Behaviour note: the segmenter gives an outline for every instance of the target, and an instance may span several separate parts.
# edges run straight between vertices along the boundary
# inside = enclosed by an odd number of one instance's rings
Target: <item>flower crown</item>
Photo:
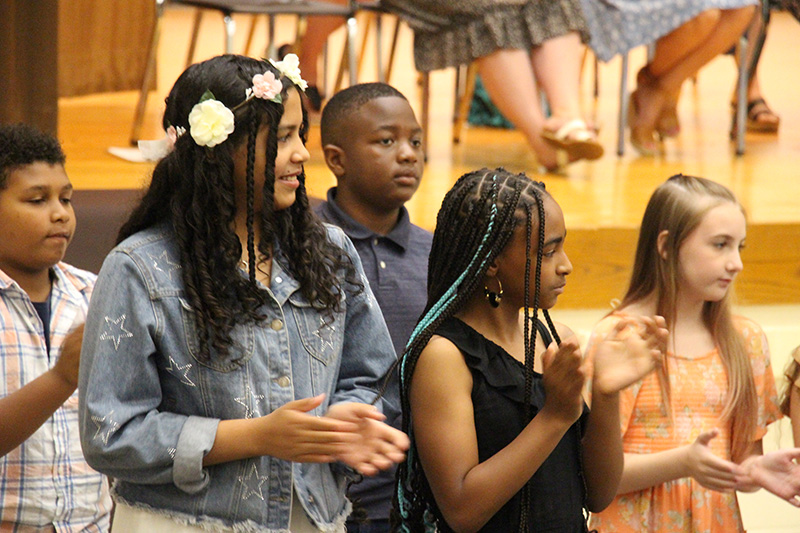
[[[254,98],[258,98],[281,104],[283,84],[270,70],[252,77],[253,85],[245,90],[245,98],[241,103],[230,109],[217,99],[210,90],[206,90],[198,103],[194,105],[188,117],[189,131],[196,144],[211,148],[225,141],[234,130],[234,112]],[[169,126],[164,139],[157,141],[139,141],[139,147],[145,159],[160,159],[171,151],[177,138],[186,132],[186,128]],[[282,76],[287,78],[305,92],[308,83],[302,79],[299,66],[299,57],[295,54],[289,54],[281,61],[268,60]]]

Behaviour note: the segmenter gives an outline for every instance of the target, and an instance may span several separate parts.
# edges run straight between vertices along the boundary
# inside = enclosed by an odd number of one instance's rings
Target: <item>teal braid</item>
[[[445,293],[427,313],[420,320],[412,332],[404,350],[405,353],[421,333],[445,310],[447,306],[455,298],[458,288],[465,278],[472,270],[477,260],[483,255],[485,249],[489,243],[489,238],[492,232],[497,212],[497,192],[496,173],[492,178],[492,200],[489,219],[486,230],[478,249],[469,264]],[[403,358],[400,369],[401,387],[405,384],[405,366],[406,358]],[[482,270],[488,260],[489,256],[485,255],[480,263],[479,270]]]
[[[416,339],[443,313],[456,297],[458,288],[469,273],[473,271],[473,267],[480,260],[479,270],[483,269],[487,262],[490,254],[486,254],[484,251],[490,243],[490,237],[494,228],[497,211],[497,177],[494,173],[492,177],[491,204],[487,227],[478,249],[468,265],[455,281],[442,296],[420,320],[411,335],[404,350],[404,355],[408,352]],[[413,430],[409,423],[407,432],[412,444],[409,449],[405,460],[406,466],[406,482],[412,474],[412,468],[414,463],[415,449],[413,442]],[[408,512],[405,506],[405,500],[404,482],[396,483],[398,507],[402,519],[408,518]],[[400,371],[401,391],[405,390],[407,376],[405,371],[407,358],[403,357],[401,362]],[[397,529],[402,533],[414,533],[409,530],[406,523],[401,523]]]
[[[403,429],[412,441],[406,458],[398,467],[391,516],[393,531],[404,533],[433,532],[443,520],[421,465],[410,414],[410,390],[416,365],[429,340],[444,321],[455,313],[475,294],[476,288],[492,262],[506,247],[513,237],[519,223],[526,220],[531,225],[530,204],[536,202],[543,184],[531,181],[527,176],[510,174],[503,169],[484,169],[463,175],[450,190],[443,201],[437,217],[437,226],[429,259],[428,286],[429,303],[409,338],[396,367],[399,371],[400,397],[403,414]],[[524,208],[528,211],[520,213],[520,208]]]

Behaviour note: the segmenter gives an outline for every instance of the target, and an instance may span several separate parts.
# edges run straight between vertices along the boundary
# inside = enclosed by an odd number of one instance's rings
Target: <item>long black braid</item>
[[[539,284],[544,237],[544,213],[542,197],[546,192],[543,184],[532,181],[523,174],[516,175],[501,169],[484,169],[462,176],[446,195],[438,215],[429,261],[428,282],[428,301],[424,312],[407,345],[400,363],[401,399],[404,431],[412,437],[412,445],[405,460],[398,468],[392,520],[394,529],[407,533],[448,529],[441,519],[416,451],[411,420],[409,393],[416,364],[422,351],[443,321],[457,313],[478,289],[489,267],[510,241],[517,226],[525,219],[527,231],[527,260],[525,276],[525,335],[526,399],[531,396],[537,314],[539,302]],[[532,318],[530,314],[530,239],[534,222],[532,204],[537,207],[538,229],[537,263]],[[527,528],[527,499],[524,503],[520,527]],[[553,334],[557,338],[547,312],[543,311]],[[533,330],[528,326],[529,319],[534,322]]]
[[[268,301],[268,293],[255,282],[257,262],[272,258],[274,245],[280,247],[282,266],[298,280],[302,296],[316,308],[330,311],[339,310],[343,289],[341,279],[348,285],[361,286],[353,263],[343,250],[328,239],[323,225],[310,211],[302,172],[294,205],[276,213],[273,208],[274,164],[277,152],[277,130],[285,107],[280,103],[254,98],[241,106],[254,75],[270,71],[283,82],[282,96],[285,101],[289,91],[300,90],[267,62],[236,55],[223,55],[191,66],[178,78],[167,99],[163,125],[186,129],[186,133],[178,138],[174,150],[156,164],[149,189],[120,231],[118,242],[135,233],[162,224],[174,235],[180,254],[181,273],[187,300],[193,312],[198,339],[198,357],[202,360],[227,357],[231,352],[238,356],[242,350],[233,344],[232,332],[235,325],[262,322],[261,307]],[[196,145],[189,132],[188,115],[208,89],[229,109],[234,109],[235,128],[226,141],[211,148]],[[238,268],[243,249],[234,229],[236,210],[233,154],[243,142],[247,142],[246,197],[248,277],[242,276]],[[265,172],[260,213],[256,216],[254,168],[257,149],[256,136],[262,126],[268,127],[265,157]],[[255,223],[261,226],[260,242],[255,242]],[[301,133],[304,139],[307,125],[305,112]]]

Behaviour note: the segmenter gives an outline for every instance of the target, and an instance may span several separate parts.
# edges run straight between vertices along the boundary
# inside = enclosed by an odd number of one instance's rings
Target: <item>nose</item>
[[[398,160],[402,162],[416,162],[419,157],[419,152],[420,148],[413,145],[411,141],[407,140],[402,142],[401,141],[398,151]]]
[[[743,263],[741,258],[741,254],[739,249],[735,249],[732,253],[729,259],[727,267],[730,272],[738,273],[743,270]]]
[[[563,253],[563,259],[559,265],[559,274],[563,275],[567,275],[571,274],[573,270],[573,266],[566,253]]]
[[[51,219],[55,222],[65,222],[69,220],[72,214],[71,204],[63,202],[60,198],[56,198],[53,204],[53,208],[51,212]]]
[[[298,141],[297,145],[292,153],[292,162],[294,163],[301,164],[306,162],[310,159],[310,155],[305,145],[302,141]]]

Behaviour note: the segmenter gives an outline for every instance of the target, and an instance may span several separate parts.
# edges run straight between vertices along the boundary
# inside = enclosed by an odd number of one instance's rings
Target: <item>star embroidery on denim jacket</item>
[[[166,371],[178,378],[180,382],[188,386],[194,387],[196,386],[188,376],[188,373],[193,365],[189,363],[181,366],[169,355],[169,366],[165,368]]]
[[[105,316],[105,327],[100,336],[100,340],[110,340],[113,342],[116,352],[123,338],[130,338],[134,335],[129,331],[125,329],[124,324],[127,316],[123,314],[116,319],[112,319],[108,316]]]
[[[98,427],[93,438],[97,439],[98,438],[102,441],[104,445],[107,445],[110,437],[119,427],[119,424],[113,421],[112,416],[114,412],[113,410],[103,417],[95,416],[91,416],[91,421]]]
[[[253,408],[254,403],[256,404],[265,397],[263,394],[259,395],[254,394],[249,384],[245,385],[245,392],[244,396],[234,398],[235,402],[241,404],[245,409],[245,418],[248,419],[261,415],[257,408]]]
[[[242,500],[247,500],[250,496],[255,495],[261,500],[264,501],[264,497],[262,491],[262,486],[267,480],[269,476],[259,476],[257,468],[255,464],[252,464],[252,468],[248,474],[244,476],[239,476],[238,480],[244,489],[242,496]]]
[[[164,250],[160,255],[156,256],[148,253],[149,258],[153,263],[153,268],[160,272],[166,273],[171,281],[173,272],[181,268],[180,264],[172,261],[169,256],[168,251]]]
[[[335,326],[327,324],[326,319],[322,316],[320,319],[321,325],[313,333],[314,336],[320,339],[324,351],[333,351],[333,346],[332,338],[336,329]]]
[[[174,460],[177,451],[175,447],[171,447],[167,448],[167,453],[169,454],[170,458]]]

